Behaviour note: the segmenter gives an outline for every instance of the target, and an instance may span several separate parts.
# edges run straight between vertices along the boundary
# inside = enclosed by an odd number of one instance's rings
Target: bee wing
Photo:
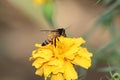
[[[43,36],[44,34],[48,36],[47,37],[51,35],[52,35],[53,32],[57,32],[57,30],[39,30],[44,33]]]
[[[51,32],[51,30],[41,30],[39,31],[47,32]]]
[[[39,31],[48,32],[56,32],[58,30],[41,30]]]

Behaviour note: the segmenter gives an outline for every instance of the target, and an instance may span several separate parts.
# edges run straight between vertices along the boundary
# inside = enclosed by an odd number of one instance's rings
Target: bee
[[[57,28],[59,29],[51,30],[40,30],[43,31],[50,31],[51,33],[47,39],[42,43],[42,46],[44,46],[50,43],[54,45],[56,48],[56,39],[59,41],[58,37],[62,36],[66,37],[65,29],[63,28]]]

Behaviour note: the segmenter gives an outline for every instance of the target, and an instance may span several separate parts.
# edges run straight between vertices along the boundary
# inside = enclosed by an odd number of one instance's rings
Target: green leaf
[[[116,10],[118,6],[119,8],[120,2],[120,0],[115,1],[113,4],[112,3],[110,7],[106,8],[106,9],[101,15],[99,19],[98,19],[96,24],[100,24],[104,25],[109,26],[110,23],[113,22],[114,17],[117,15],[118,11],[119,10]]]
[[[97,0],[96,3],[97,4],[101,2],[103,0]]]
[[[114,0],[103,0],[103,4],[104,2],[107,6],[109,4]]]
[[[54,13],[54,2],[52,1],[50,2],[48,2],[42,5],[42,8],[43,14],[46,20],[54,27],[53,17]]]

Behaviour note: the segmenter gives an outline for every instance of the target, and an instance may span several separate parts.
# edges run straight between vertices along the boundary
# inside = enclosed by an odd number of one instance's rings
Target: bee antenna
[[[69,27],[70,28],[71,25],[69,25],[65,28],[66,31]]]

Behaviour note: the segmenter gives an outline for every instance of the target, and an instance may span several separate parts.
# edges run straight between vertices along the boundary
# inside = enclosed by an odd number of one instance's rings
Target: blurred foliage
[[[111,36],[111,40],[107,43],[103,45],[97,50],[96,51],[94,54],[94,60],[97,61],[103,61],[111,65],[111,69],[112,71],[116,71],[120,72],[119,66],[120,68],[120,62],[119,64],[120,60],[120,30],[119,30],[120,28],[115,25],[115,21],[116,17],[119,17],[120,9],[119,10],[120,4],[120,0],[97,0],[97,6],[100,2],[101,3],[105,5],[105,9],[103,13],[101,14],[96,23],[96,25],[102,25],[99,27],[104,26],[103,28],[107,28],[105,29],[109,30],[109,32]],[[107,67],[103,68],[104,71],[108,71],[109,73],[109,67]],[[113,80],[120,80],[120,79],[110,79]]]
[[[120,4],[120,0],[103,0],[99,1],[99,0],[98,1],[103,3],[106,7],[106,8],[102,14],[101,15],[99,19],[98,19],[96,24],[100,24],[105,26],[108,27],[112,24],[114,24],[114,20],[117,15],[118,15],[120,11],[119,8]]]
[[[45,18],[50,24],[53,28],[54,26],[53,16],[54,14],[54,2],[52,1],[49,2],[42,5],[43,14]]]
[[[115,73],[110,77],[112,77],[111,80],[120,80],[120,73]]]
[[[40,25],[45,25],[40,27],[42,28],[46,28],[49,29],[50,27],[51,26],[47,24],[51,23],[52,25],[52,22],[50,18],[51,16],[49,15],[53,15],[53,9],[52,11],[53,7],[53,3],[52,2],[50,3],[45,4],[41,5],[38,5],[38,6],[33,3],[33,0],[21,0],[23,1],[19,0],[8,0],[12,5],[19,9],[30,18],[34,20],[33,21]],[[46,20],[49,20],[47,23]],[[42,8],[40,7],[43,6]],[[44,17],[43,15],[44,12]],[[48,12],[47,10],[48,8]]]
[[[16,6],[20,9],[26,14],[29,16],[27,17],[31,17],[31,16],[35,18],[33,19],[37,22],[42,24],[43,26],[44,24],[44,28],[47,27],[45,28],[53,27],[54,29],[54,21],[53,23],[54,19],[53,21],[54,17],[53,19],[54,15],[54,1],[53,0],[49,0],[46,2],[42,4],[38,5],[37,6],[34,2],[34,0],[23,0],[25,1],[17,0],[9,0],[9,2]],[[48,25],[49,23],[49,27]]]

